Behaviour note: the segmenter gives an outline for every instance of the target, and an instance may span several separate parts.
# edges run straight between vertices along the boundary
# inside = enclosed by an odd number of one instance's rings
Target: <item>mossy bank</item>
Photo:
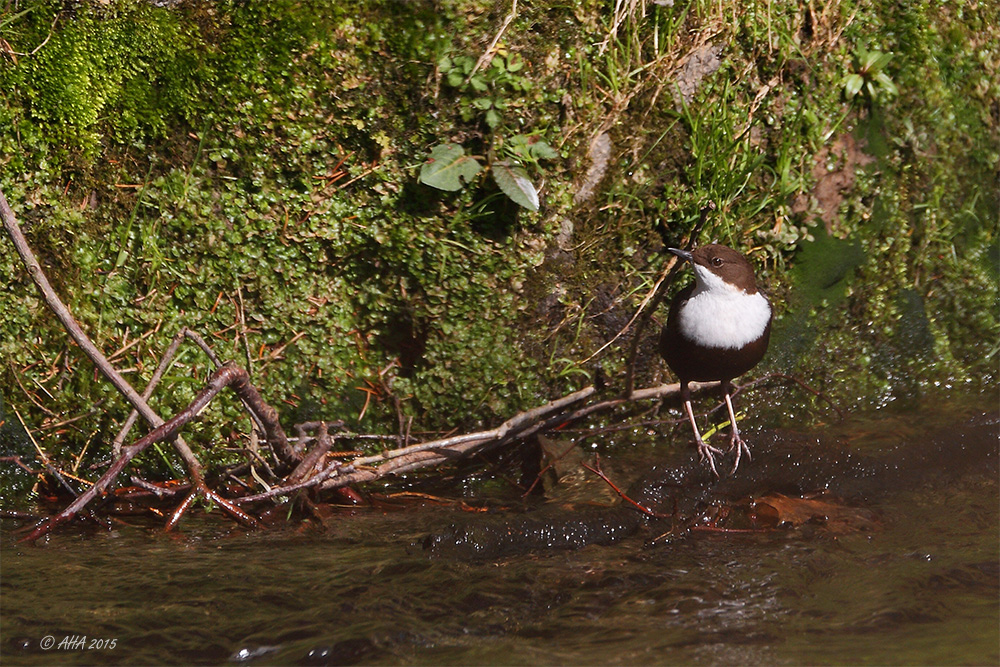
[[[287,424],[304,418],[343,419],[360,431],[393,432],[408,418],[413,432],[488,424],[588,382],[598,365],[613,382],[622,375],[624,345],[590,356],[624,327],[662,269],[664,244],[682,242],[709,201],[714,208],[698,239],[716,239],[750,253],[769,285],[780,316],[768,365],[795,373],[849,405],[866,406],[952,387],[964,393],[996,392],[998,344],[998,153],[1000,149],[1000,12],[993,3],[888,2],[774,3],[661,2],[657,3],[545,3],[441,2],[109,2],[41,0],[7,4],[0,17],[0,184],[64,300],[98,344],[140,389],[175,332],[185,325],[208,337],[220,354],[247,366]],[[47,455],[86,478],[88,465],[108,458],[108,444],[129,411],[47,313],[7,239],[0,244],[1,453],[35,456],[16,419],[19,414]],[[235,405],[216,403],[188,436],[211,462],[230,459],[249,426]],[[171,415],[194,396],[211,365],[194,347],[184,349],[153,399],[160,414]],[[476,165],[446,191],[427,186],[419,175],[433,148],[447,144]],[[498,177],[513,168],[541,197],[535,212]],[[647,344],[639,382],[665,380],[664,370]],[[173,474],[177,464],[168,453],[143,458],[150,473]]]

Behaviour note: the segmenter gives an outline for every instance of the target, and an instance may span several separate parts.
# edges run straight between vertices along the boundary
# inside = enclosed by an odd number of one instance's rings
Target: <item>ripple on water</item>
[[[426,557],[418,545],[422,536],[452,519],[435,509],[399,512],[357,511],[330,521],[328,530],[220,535],[218,521],[191,516],[178,536],[168,538],[155,529],[123,526],[110,533],[82,535],[62,531],[37,549],[16,544],[6,519],[2,536],[2,651],[5,664],[50,664],[55,654],[39,648],[44,635],[118,639],[115,650],[60,653],[65,663],[317,664],[626,663],[997,663],[1000,497],[995,473],[972,469],[956,477],[929,475],[918,485],[888,490],[873,508],[882,524],[872,532],[829,535],[817,530],[796,529],[754,534],[698,533],[652,548],[645,543],[656,535],[641,533],[611,546],[532,554],[485,562]]]

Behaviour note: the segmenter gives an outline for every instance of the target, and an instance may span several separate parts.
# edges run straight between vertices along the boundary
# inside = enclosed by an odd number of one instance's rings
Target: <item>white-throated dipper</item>
[[[736,449],[735,473],[743,451],[750,457],[750,450],[740,437],[731,398],[732,380],[753,368],[763,358],[768,346],[772,315],[771,305],[758,288],[753,267],[743,255],[725,245],[709,244],[690,252],[673,248],[667,250],[692,264],[696,280],[677,294],[671,303],[667,321],[660,336],[660,351],[668,365],[678,378],[685,410],[694,432],[701,460],[706,460],[713,473],[718,478],[714,455],[723,453],[704,441],[697,427],[691,403],[689,381],[720,381],[731,424],[730,449]]]

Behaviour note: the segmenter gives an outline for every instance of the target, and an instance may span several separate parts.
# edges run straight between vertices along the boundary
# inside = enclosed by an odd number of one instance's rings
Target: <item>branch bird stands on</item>
[[[750,459],[750,449],[740,437],[731,398],[733,391],[732,380],[756,366],[763,357],[768,347],[772,316],[771,306],[757,285],[753,267],[743,255],[726,246],[712,244],[700,247],[690,252],[669,247],[670,252],[692,263],[696,281],[683,289],[671,302],[667,323],[662,330],[659,345],[661,354],[680,382],[681,395],[686,413],[691,424],[701,459],[706,462],[714,475],[718,477],[714,454],[722,454],[721,450],[706,443],[699,432],[692,409],[689,385],[690,381],[720,381],[731,424],[730,451],[735,450],[734,474],[744,451]]]

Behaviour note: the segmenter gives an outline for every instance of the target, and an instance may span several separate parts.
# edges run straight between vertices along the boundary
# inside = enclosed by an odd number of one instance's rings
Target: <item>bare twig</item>
[[[662,293],[661,286],[665,283],[670,286],[678,260],[676,256],[671,255],[653,288],[647,294],[632,317],[619,332],[577,365],[583,365],[593,359],[610,346],[630,329],[633,324],[645,312],[648,306],[655,298],[656,302],[650,310],[653,311],[661,298],[656,296]],[[667,278],[672,279],[667,282]]]
[[[96,347],[55,292],[23,234],[4,194],[0,190],[0,217],[11,239],[29,274],[42,294],[44,301],[56,315],[66,330],[97,368],[128,401],[138,410],[145,420],[155,428],[164,423],[162,419],[108,361],[101,351]],[[189,447],[179,435],[174,440],[174,445],[196,482],[203,477],[201,465]]]
[[[336,474],[322,484],[321,489],[328,489],[377,480],[390,475],[428,467],[464,456],[479,449],[529,437],[540,431],[581,419],[596,412],[609,410],[629,402],[659,399],[679,394],[679,385],[675,383],[637,390],[628,398],[608,399],[584,406],[567,413],[567,409],[584,401],[596,393],[595,387],[588,387],[536,408],[516,415],[494,429],[444,438],[389,451],[378,455],[357,458],[342,465]],[[692,392],[718,386],[719,383],[691,383]]]
[[[633,392],[635,384],[635,367],[639,346],[643,332],[666,293],[680,267],[677,261],[667,263],[651,294],[640,307],[641,316],[636,324],[629,348],[627,360],[627,371],[624,394],[629,397]],[[716,206],[713,202],[707,202],[705,206],[701,209],[699,221],[692,230],[685,245],[685,249],[690,250],[704,225],[710,212],[715,210]]]
[[[217,368],[224,365],[202,336],[186,327],[182,327],[173,337],[158,366],[142,394],[143,398],[148,401],[152,395],[177,352],[181,342],[185,338],[192,340],[201,348]],[[113,457],[120,456],[122,445],[138,416],[138,411],[133,409],[112,444]],[[263,432],[263,426],[256,414],[251,411],[251,415]]]
[[[31,474],[41,474],[42,470],[34,470],[22,461],[20,455],[14,455],[10,456],[0,456],[0,462],[4,462],[13,463],[27,472]]]
[[[187,327],[183,327],[181,331],[185,337],[195,342],[203,351],[218,369],[224,364],[201,335]],[[266,430],[263,420],[255,411],[253,406],[244,401],[244,406],[257,426],[261,434],[265,434]],[[284,449],[277,452],[285,463],[290,464],[297,460],[290,449]],[[245,331],[245,321],[241,330],[244,341],[247,345],[247,358],[248,362],[247,371],[248,375],[252,375],[253,371]],[[242,320],[242,296],[240,296],[240,311]]]
[[[185,337],[195,342],[209,358],[217,369],[225,364],[215,353],[211,346],[207,343],[201,335],[184,326],[177,335]]]
[[[111,484],[132,458],[152,443],[171,439],[185,463],[195,485],[191,494],[173,514],[167,525],[168,529],[178,521],[195,496],[199,495],[217,504],[242,523],[256,526],[256,520],[206,486],[200,463],[178,433],[179,429],[198,414],[223,387],[230,386],[255,416],[275,450],[287,461],[296,460],[277,418],[277,412],[263,401],[256,389],[250,383],[246,372],[234,366],[224,366],[214,373],[207,386],[188,407],[168,422],[164,422],[149,406],[145,397],[139,395],[92,342],[55,292],[27,242],[4,195],[0,191],[0,217],[17,251],[48,306],[53,310],[66,330],[100,371],[154,428],[149,434],[124,450],[107,471],[92,487],[82,494],[62,512],[36,527],[24,540],[34,541],[59,524],[68,520]],[[172,356],[172,351],[161,364],[159,375],[164,371]],[[65,484],[58,472],[46,463],[52,473]],[[195,334],[193,338],[205,348],[204,341]],[[152,393],[155,382],[147,390]],[[215,357],[208,347],[209,356]]]
[[[663,515],[652,510],[632,499],[619,488],[615,483],[611,481],[601,469],[599,455],[595,460],[595,465],[591,466],[585,463],[580,464],[585,468],[598,476],[609,485],[612,489],[621,499],[634,507],[643,514],[652,518],[666,518],[667,515]]]
[[[175,335],[143,393],[142,398],[148,401],[173,358],[183,338],[183,329]],[[112,449],[113,457],[118,458],[121,454],[121,448],[127,436],[138,417],[139,413],[137,409],[133,409],[128,416],[124,424],[112,442]]]
[[[517,14],[517,4],[518,0],[512,0],[511,9],[498,31],[487,48],[477,61],[465,81],[466,86],[472,78],[481,68],[489,63],[495,54],[497,46],[502,36]]]
[[[344,465],[340,462],[333,462],[318,473],[305,481],[289,485],[279,487],[275,487],[265,492],[250,496],[245,496],[234,500],[233,503],[242,504],[250,503],[278,496],[290,494],[295,491],[319,485]]]
[[[288,476],[287,480],[293,484],[300,482],[307,477],[332,447],[333,441],[328,432],[328,426],[326,422],[320,422],[317,429],[317,446],[310,451],[301,461],[292,473]]]
[[[197,497],[197,490],[192,489],[178,507],[172,512],[165,529],[169,530],[173,528],[178,522]]]
[[[359,458],[351,462],[351,466],[360,466],[434,450],[442,450],[487,441],[496,441],[504,439],[509,433],[515,432],[527,425],[531,425],[546,415],[583,400],[594,394],[596,390],[592,387],[587,387],[578,391],[539,407],[516,415],[496,428],[485,431],[455,436],[392,450],[379,455]]]
[[[183,486],[167,487],[162,485],[149,482],[137,476],[132,476],[131,481],[133,485],[150,492],[159,498],[175,495],[180,491],[185,490],[190,487]]]

